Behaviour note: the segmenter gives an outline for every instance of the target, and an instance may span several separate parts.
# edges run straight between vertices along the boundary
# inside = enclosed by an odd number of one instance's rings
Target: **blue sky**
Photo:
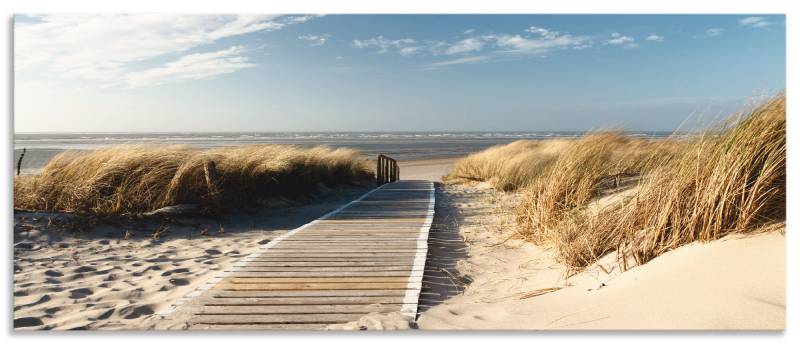
[[[634,130],[670,130],[687,128],[735,109],[756,97],[785,89],[785,17],[770,15],[358,15],[216,16],[142,14],[134,15],[71,15],[15,16],[15,132],[238,131],[428,131],[582,130],[613,127]]]

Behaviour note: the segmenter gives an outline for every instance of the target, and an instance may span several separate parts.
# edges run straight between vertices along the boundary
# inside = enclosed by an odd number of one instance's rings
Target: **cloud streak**
[[[322,35],[304,35],[298,36],[298,39],[303,40],[309,42],[311,46],[319,46],[324,45],[331,36],[330,34],[324,34]]]
[[[661,36],[654,33],[652,33],[645,38],[646,41],[657,42],[663,42],[664,40],[664,36]]]
[[[23,73],[44,72],[58,77],[90,81],[103,85],[113,84],[130,86],[129,77],[137,78],[131,84],[138,84],[154,75],[173,75],[178,79],[197,79],[231,72],[240,69],[233,67],[237,62],[228,55],[216,63],[207,63],[204,68],[190,68],[191,65],[200,66],[198,59],[214,57],[214,51],[208,55],[193,53],[180,57],[160,67],[153,68],[149,71],[137,71],[136,64],[187,52],[223,39],[251,33],[279,30],[287,26],[311,20],[314,16],[230,15],[172,15],[168,14],[98,15],[59,14],[39,16],[35,22],[29,23],[16,22],[15,27],[15,71]],[[241,49],[233,47],[222,51],[241,53]],[[220,72],[212,73],[207,69],[219,65]],[[191,71],[197,71],[196,78],[190,75]],[[184,71],[180,73],[172,74],[179,68]]]
[[[738,20],[738,25],[743,26],[757,28],[762,28],[771,25],[771,22],[767,21],[767,19],[763,17],[758,17],[752,16],[754,17],[748,17]]]
[[[591,48],[593,44],[592,38],[588,36],[579,36],[539,27],[531,26],[521,34],[496,34],[470,35],[476,32],[472,29],[462,32],[471,36],[453,41],[437,40],[430,40],[422,41],[412,38],[388,39],[383,36],[378,36],[366,39],[358,39],[353,41],[353,46],[360,49],[370,50],[378,54],[399,54],[405,56],[419,55],[438,56],[445,56],[462,55],[459,57],[428,64],[425,68],[434,68],[520,58],[528,56],[543,56],[559,50],[579,50]],[[482,55],[475,56],[478,52]]]
[[[199,80],[212,78],[219,75],[231,73],[243,69],[256,67],[256,64],[248,62],[248,58],[241,55],[246,49],[242,46],[234,46],[223,50],[201,53],[189,54],[162,66],[126,74],[123,78],[130,88],[160,85],[165,83],[189,80]]]

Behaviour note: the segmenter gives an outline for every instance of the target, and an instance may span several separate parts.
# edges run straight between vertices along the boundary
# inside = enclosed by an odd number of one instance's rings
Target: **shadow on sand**
[[[455,266],[459,261],[468,258],[468,250],[459,230],[459,224],[463,222],[464,218],[456,205],[452,196],[443,191],[443,185],[437,182],[435,186],[436,190],[436,198],[435,213],[428,240],[429,247],[418,309],[418,315],[430,308],[437,305],[454,296],[461,294],[472,281],[468,276],[461,275]]]

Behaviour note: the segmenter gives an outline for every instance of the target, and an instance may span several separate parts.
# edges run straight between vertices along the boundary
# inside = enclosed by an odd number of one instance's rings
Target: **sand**
[[[458,229],[468,249],[468,256],[455,264],[459,281],[472,281],[462,287],[464,293],[444,297],[418,317],[418,326],[422,329],[601,329],[605,330],[646,329],[670,330],[677,329],[742,329],[779,330],[785,328],[785,238],[781,231],[746,236],[734,235],[706,244],[697,243],[685,246],[663,255],[642,266],[621,272],[612,253],[580,274],[566,279],[564,268],[547,249],[509,237],[513,230],[513,218],[505,209],[514,202],[514,195],[498,193],[484,184],[475,186],[444,186],[437,199],[437,216],[457,218]],[[612,204],[614,199],[598,202],[604,205]],[[450,255],[463,255],[454,251]]]
[[[437,159],[431,159],[404,161],[399,161],[401,179],[412,180],[428,180],[437,182],[441,181],[441,177],[449,173],[452,169],[453,165],[458,158],[441,158]]]
[[[162,328],[181,328],[181,324],[164,323],[158,313],[172,305],[176,300],[195,289],[218,271],[229,266],[236,260],[253,252],[272,238],[311,221],[362,194],[366,188],[332,191],[307,205],[285,205],[262,209],[252,209],[250,213],[232,214],[221,220],[207,219],[181,219],[182,224],[169,224],[166,232],[155,240],[151,236],[163,223],[144,223],[132,225],[100,224],[93,230],[79,233],[47,229],[48,214],[16,213],[14,231],[14,325],[16,329],[143,329]],[[132,238],[124,239],[126,227],[134,234]]]

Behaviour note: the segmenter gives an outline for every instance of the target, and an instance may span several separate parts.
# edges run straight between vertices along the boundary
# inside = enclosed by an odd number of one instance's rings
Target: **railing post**
[[[379,185],[383,184],[382,183],[382,156],[380,155],[379,154],[377,159],[376,176],[376,183]]]
[[[376,184],[381,185],[388,183],[394,182],[399,180],[399,166],[396,160],[393,159],[382,154],[379,154],[376,164]]]

